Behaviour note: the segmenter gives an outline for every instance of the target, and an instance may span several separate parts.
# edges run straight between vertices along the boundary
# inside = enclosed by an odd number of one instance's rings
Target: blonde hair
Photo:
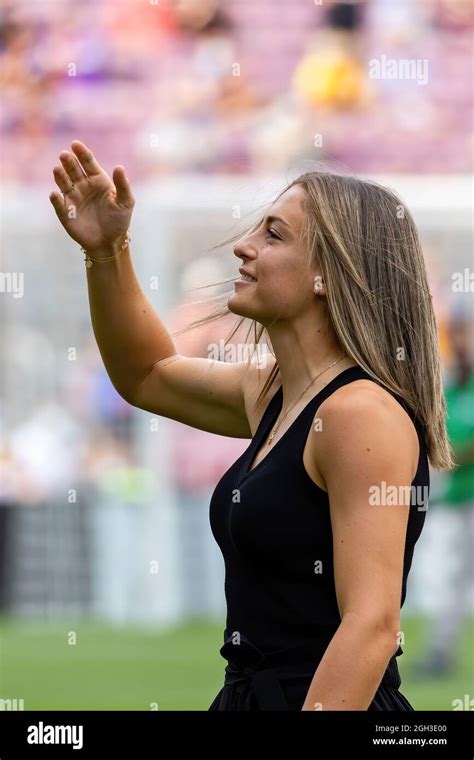
[[[404,399],[421,422],[430,465],[439,470],[449,470],[455,467],[446,428],[446,406],[443,388],[438,333],[423,255],[416,226],[411,214],[393,191],[375,182],[328,172],[312,171],[298,176],[279,195],[297,184],[303,188],[306,219],[303,229],[310,263],[317,263],[326,286],[328,316],[342,349],[376,381]],[[265,333],[266,343],[271,344],[267,330],[252,319],[246,338],[256,348]],[[190,328],[227,315],[230,311],[226,306],[191,324]],[[263,398],[280,370],[275,364],[260,393],[259,399]],[[247,319],[240,317],[225,342],[230,340]],[[260,226],[261,220],[244,232],[244,236]],[[241,233],[223,242],[228,243],[243,237]]]

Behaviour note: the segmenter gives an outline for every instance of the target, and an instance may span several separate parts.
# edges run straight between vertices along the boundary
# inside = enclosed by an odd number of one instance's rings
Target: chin
[[[246,314],[242,314],[241,306],[238,302],[239,298],[236,298],[236,292],[231,293],[227,301],[227,307],[231,313],[241,316],[246,316]]]
[[[271,324],[274,318],[270,317],[266,318],[259,312],[249,304],[244,303],[244,299],[239,298],[237,294],[232,294],[227,301],[227,307],[232,314],[248,319],[253,320],[262,325]]]
[[[246,305],[244,302],[245,299],[239,298],[238,294],[232,293],[229,298],[227,302],[227,306],[230,312],[238,316],[250,319],[257,319],[257,317],[249,306],[249,304]]]

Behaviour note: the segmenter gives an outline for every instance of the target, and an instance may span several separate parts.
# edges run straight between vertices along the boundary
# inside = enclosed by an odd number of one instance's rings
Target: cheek
[[[288,279],[292,274],[294,267],[292,263],[292,252],[282,247],[274,247],[266,245],[264,249],[260,251],[257,264],[257,270],[259,279],[265,280],[265,282],[269,280],[274,281],[282,279]]]
[[[302,276],[301,269],[297,269],[287,257],[282,256],[280,257],[275,256],[270,260],[259,262],[258,273],[258,279],[259,289],[266,292],[275,293],[283,293],[287,294],[300,290],[304,284],[304,280]]]

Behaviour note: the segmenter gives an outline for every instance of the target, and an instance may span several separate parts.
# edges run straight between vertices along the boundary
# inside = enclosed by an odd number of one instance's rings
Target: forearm
[[[126,399],[131,398],[137,385],[156,361],[176,353],[174,344],[166,329],[140,287],[133,266],[128,247],[112,261],[95,263],[90,268],[86,267],[89,302],[93,331],[107,372],[116,390]],[[100,255],[105,256],[115,254],[116,248],[109,251],[101,251]]]
[[[370,626],[356,615],[347,615],[343,619],[328,647],[317,669],[307,694],[302,710],[367,710],[381,681],[390,659],[397,649],[396,635]]]

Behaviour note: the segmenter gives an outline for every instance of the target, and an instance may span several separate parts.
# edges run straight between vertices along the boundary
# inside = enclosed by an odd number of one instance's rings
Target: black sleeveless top
[[[253,663],[268,654],[293,651],[292,664],[305,661],[317,665],[341,621],[338,608],[334,578],[332,536],[328,494],[316,485],[306,471],[303,462],[303,452],[314,417],[320,404],[338,388],[357,379],[373,379],[358,365],[342,371],[311,399],[283,435],[253,469],[249,468],[275,423],[282,408],[282,385],[273,395],[263,415],[249,447],[220,479],[211,498],[209,514],[212,533],[222,552],[225,565],[225,589],[227,616],[222,655],[231,665],[230,670]],[[418,467],[411,489],[412,499],[407,528],[400,607],[404,604],[407,579],[416,542],[423,528],[429,491],[429,473],[426,449],[421,424],[403,399],[392,393],[407,411],[417,430],[420,447]],[[395,656],[403,653],[400,646]]]

